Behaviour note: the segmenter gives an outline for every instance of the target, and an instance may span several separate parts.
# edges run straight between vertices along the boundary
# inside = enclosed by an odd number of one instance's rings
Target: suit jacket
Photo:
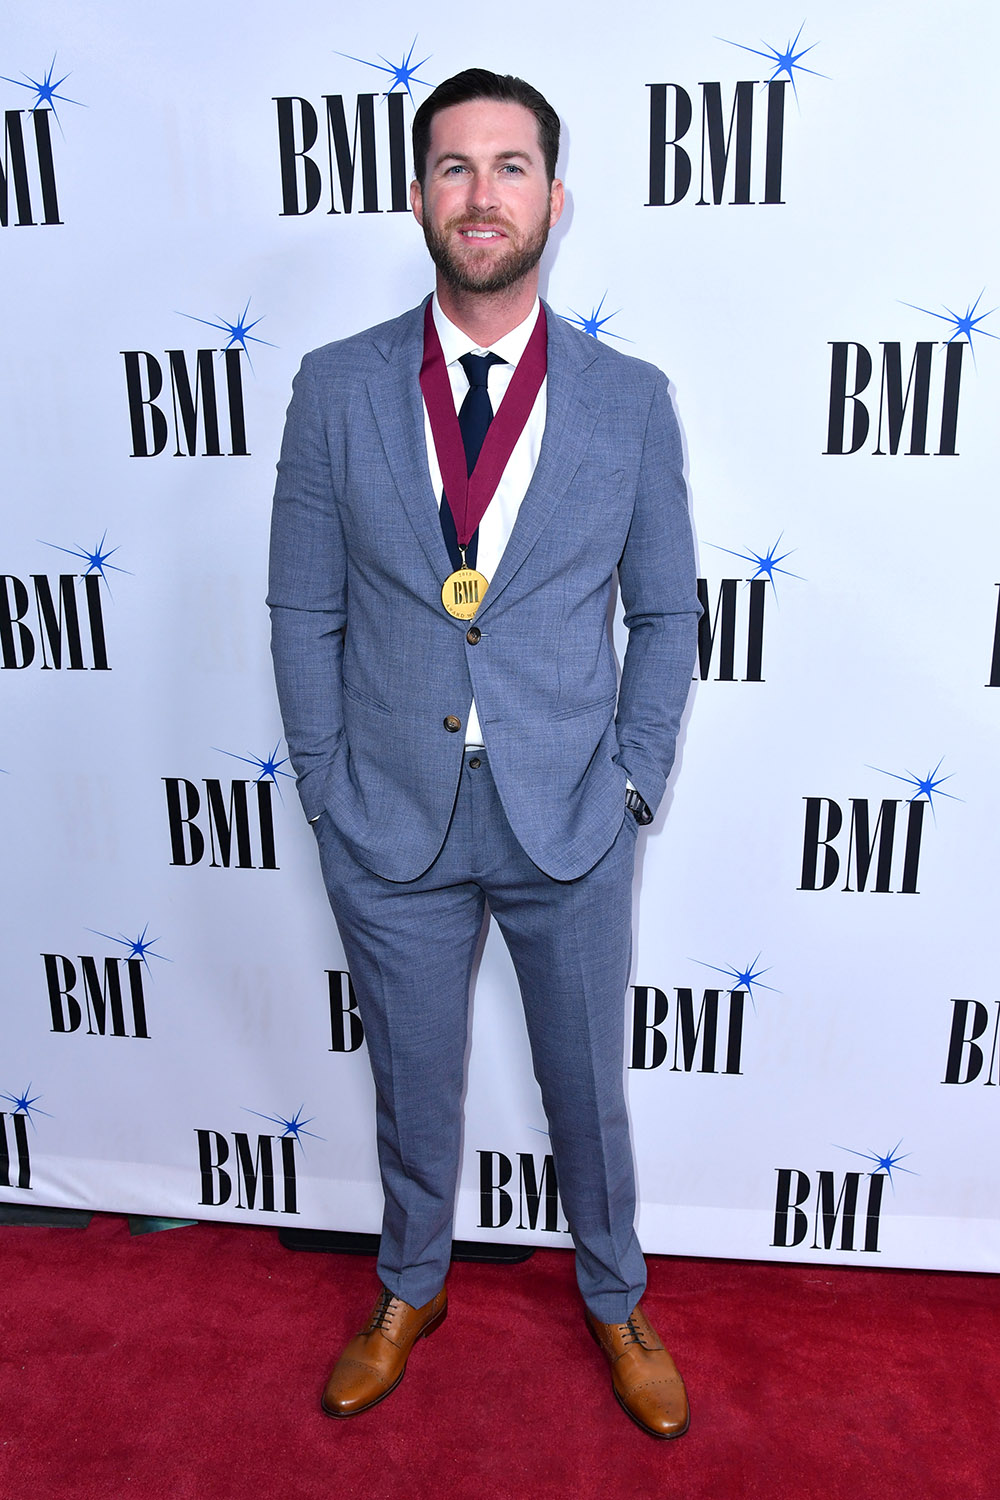
[[[294,382],[280,458],[273,513],[269,596],[275,669],[288,749],[308,818],[326,810],[361,863],[387,879],[404,882],[424,873],[444,842],[460,776],[465,724],[473,694],[499,795],[514,833],[531,859],[547,874],[566,881],[587,872],[609,848],[622,824],[627,777],[654,810],[663,793],[692,672],[699,612],[680,441],[663,373],[576,330],[548,310],[547,413],[539,460],[504,553],[475,619],[476,631],[445,613],[439,591],[451,570],[428,470],[419,374],[423,349],[423,308],[307,355]],[[617,572],[629,635],[619,683],[610,635],[609,610]]]

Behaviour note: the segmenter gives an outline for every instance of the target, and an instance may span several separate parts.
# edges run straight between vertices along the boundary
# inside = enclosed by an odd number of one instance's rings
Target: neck
[[[538,277],[536,272],[526,276],[512,286],[496,293],[470,292],[455,288],[438,274],[436,288],[438,300],[444,314],[481,348],[487,348],[518,326],[528,317],[537,295]]]

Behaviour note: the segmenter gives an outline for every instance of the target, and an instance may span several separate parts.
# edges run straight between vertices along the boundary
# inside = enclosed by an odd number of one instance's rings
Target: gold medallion
[[[446,610],[452,617],[462,620],[471,620],[475,615],[489,586],[489,580],[476,570],[464,567],[455,571],[446,579],[441,592],[442,602]]]

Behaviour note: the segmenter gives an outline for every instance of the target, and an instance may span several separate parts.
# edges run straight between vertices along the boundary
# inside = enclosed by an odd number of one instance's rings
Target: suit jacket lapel
[[[548,325],[547,348],[546,423],[536,468],[480,613],[487,611],[514,577],[553,517],[588,448],[600,406],[600,395],[588,388],[587,371],[597,357],[546,305]],[[375,331],[374,340],[385,366],[369,376],[367,384],[372,408],[399,497],[436,578],[442,581],[452,571],[441,529],[437,498],[430,483],[419,375],[423,352],[423,305]]]
[[[367,379],[372,408],[393,478],[405,511],[434,572],[442,581],[452,571],[442,533],[437,500],[431,484],[427,460],[423,407],[419,378],[423,352],[423,303],[394,323],[376,330],[374,341],[386,364]]]
[[[553,524],[553,516],[589,446],[600,405],[600,396],[588,389],[587,371],[597,357],[596,347],[592,353],[546,305],[548,326],[547,347],[546,421],[538,462],[499,565],[479,613],[485,613],[511,581],[547,527]]]

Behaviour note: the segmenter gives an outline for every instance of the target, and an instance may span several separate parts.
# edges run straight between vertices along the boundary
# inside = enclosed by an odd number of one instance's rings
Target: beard
[[[512,287],[537,266],[547,242],[549,227],[548,211],[522,238],[512,226],[495,214],[472,221],[467,214],[454,217],[439,227],[425,217],[423,229],[426,244],[434,264],[444,280],[455,290],[476,293],[497,293]],[[494,249],[477,255],[475,242],[468,242],[468,251],[464,257],[455,252],[454,233],[460,225],[485,229],[493,227],[501,229],[507,237],[507,248],[499,256]]]

